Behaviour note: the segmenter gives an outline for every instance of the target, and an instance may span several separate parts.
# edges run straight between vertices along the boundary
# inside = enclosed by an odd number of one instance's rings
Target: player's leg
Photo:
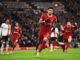
[[[13,35],[12,38],[12,45],[13,51],[14,51],[18,41],[18,36],[17,35]]]
[[[40,53],[42,50],[42,40],[39,40],[39,41],[36,46],[36,57],[39,57]]]
[[[68,41],[68,35],[69,37],[68,33],[64,33],[63,41],[65,45],[66,46],[62,46],[63,50],[63,52],[67,52],[66,48]]]
[[[36,44],[36,50],[37,50],[39,45],[39,41],[37,39]]]
[[[1,54],[4,54],[3,49],[4,51],[5,40],[5,36],[2,36],[1,47],[1,51],[0,49]]]
[[[40,41],[42,41],[41,44],[40,43],[37,50],[37,54],[36,57],[39,57],[39,54],[45,46],[45,44],[48,49],[49,47],[48,41],[47,43],[48,37],[49,35],[48,34],[44,34],[43,38],[44,39]]]
[[[64,53],[65,49],[65,45],[64,40],[64,35],[62,35],[58,37],[58,45],[61,46],[61,47]]]
[[[6,53],[9,54],[9,42],[7,40],[6,45]]]
[[[66,50],[69,48],[70,48],[70,43],[72,40],[72,36],[70,36],[69,35],[68,40],[66,44],[66,48],[65,46]]]
[[[41,52],[44,47],[50,48],[49,47],[49,43],[48,39],[49,35],[47,32],[46,35],[45,33],[42,41],[40,45],[39,46],[39,52]]]
[[[40,42],[37,50],[36,58],[37,57],[39,57],[39,55],[42,50],[45,46],[46,42],[45,40],[42,40],[41,44]]]
[[[14,51],[15,47],[15,42],[12,42],[12,51]]]
[[[43,38],[43,31],[40,30],[38,34],[38,39],[36,43],[36,49],[37,51],[39,46],[42,42]]]
[[[54,48],[55,49],[57,46],[58,34],[54,32],[52,32],[50,38],[51,36],[51,40],[50,49],[52,52]]]
[[[4,54],[4,51],[3,53],[5,42],[3,40],[1,44],[1,49],[0,50],[1,54]]]
[[[50,51],[53,51],[53,47],[52,40],[54,40],[50,37],[49,41],[50,47]]]
[[[49,33],[46,33],[44,36],[45,39],[43,40],[46,41],[46,44],[45,44],[48,49],[50,49],[49,42]]]
[[[13,51],[14,51],[16,46],[19,46],[17,37],[13,42]]]
[[[53,43],[53,49],[55,49],[56,48],[58,43],[57,40],[59,38],[55,37]]]
[[[15,42],[13,41],[11,41],[11,48],[12,46],[10,53],[12,54],[14,52],[15,48]]]
[[[63,51],[66,52],[67,52],[68,47],[67,49],[68,45],[68,39],[65,38],[64,43],[65,43],[65,47]]]
[[[16,47],[16,49],[20,49],[19,43],[19,39],[17,37],[15,45]]]
[[[39,31],[38,38],[38,39],[36,43],[36,57],[39,57],[40,51],[39,51],[41,47],[43,39],[43,35],[41,31]]]
[[[51,40],[50,49],[50,51],[53,51],[54,47],[55,49],[56,43],[55,38],[53,37],[49,40]]]
[[[37,51],[39,46],[42,42],[42,39],[39,39],[39,37],[36,43],[36,49]]]
[[[6,43],[5,42],[6,45],[6,53],[9,54],[9,36],[7,36],[5,37]]]
[[[52,32],[50,36],[50,50],[52,53],[53,49],[53,45],[54,37],[54,32]]]

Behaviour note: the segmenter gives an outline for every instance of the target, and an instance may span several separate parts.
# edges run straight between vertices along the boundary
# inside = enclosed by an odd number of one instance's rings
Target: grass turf
[[[44,49],[41,53],[40,57],[38,58],[35,57],[35,50],[22,50],[16,51],[12,54],[6,55],[8,54],[0,55],[0,60],[80,60],[80,49],[79,48],[77,49],[69,49],[67,53],[63,53],[61,49],[57,49],[52,52],[49,51],[51,50]]]

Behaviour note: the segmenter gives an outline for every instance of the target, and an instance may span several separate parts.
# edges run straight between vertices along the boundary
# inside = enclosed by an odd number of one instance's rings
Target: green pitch
[[[0,60],[80,60],[80,49],[69,49],[67,53],[63,53],[61,49],[57,49],[52,52],[49,52],[51,51],[46,49],[42,51],[40,57],[41,58],[36,58],[35,55],[35,53],[36,55],[35,50],[22,50],[16,51],[12,54],[6,55],[8,54],[0,55]]]

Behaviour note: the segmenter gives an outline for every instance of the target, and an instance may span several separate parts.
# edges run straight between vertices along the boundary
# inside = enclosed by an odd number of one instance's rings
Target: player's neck
[[[50,17],[52,17],[54,15],[52,14],[46,14]]]
[[[9,23],[5,23],[5,24],[10,25]]]
[[[16,26],[14,27],[18,29],[19,27],[20,26]]]

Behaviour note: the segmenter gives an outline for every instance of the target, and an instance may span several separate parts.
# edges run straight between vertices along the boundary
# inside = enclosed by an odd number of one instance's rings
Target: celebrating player
[[[18,42],[20,37],[22,33],[21,29],[18,22],[16,22],[14,27],[12,29],[12,37],[13,49],[13,51],[16,46],[17,44],[18,46]]]
[[[70,42],[72,41],[72,29],[74,26],[70,23],[72,22],[67,22],[67,23],[64,27],[64,42],[66,43],[65,50],[64,49],[65,53],[70,46]]]
[[[50,7],[47,9],[47,13],[43,13],[39,21],[40,26],[41,25],[38,35],[38,39],[36,47],[37,53],[36,52],[36,57],[39,57],[39,54],[45,46],[48,48],[49,48],[49,39],[48,41],[49,37],[51,28],[54,22],[55,24],[56,20],[57,22],[56,17],[53,13],[53,9],[54,8]]]
[[[4,54],[3,49],[4,51],[4,45],[6,45],[6,53],[9,54],[8,50],[9,46],[9,38],[11,33],[11,29],[10,20],[8,19],[7,18],[5,23],[2,23],[1,27],[1,31],[2,41],[1,50],[1,54]]]

